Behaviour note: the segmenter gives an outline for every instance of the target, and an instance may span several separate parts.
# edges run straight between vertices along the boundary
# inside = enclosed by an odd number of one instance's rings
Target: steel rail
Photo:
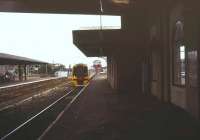
[[[9,108],[15,107],[15,106],[23,103],[30,100],[35,97],[41,95],[41,93],[37,94],[36,94],[32,96],[22,100],[10,105],[5,106],[5,107],[0,108],[0,112],[1,112]],[[70,82],[67,82],[66,85],[70,85],[68,84],[72,83],[71,80]]]
[[[67,96],[71,93],[77,89],[73,89],[71,90],[66,94],[57,100],[47,107],[41,111],[37,114],[32,117],[20,125],[10,132],[1,138],[0,139],[0,140],[4,140],[16,132],[21,128],[25,126],[25,125],[29,123],[43,113],[49,109],[61,100]]]
[[[86,88],[87,86],[88,88],[89,83],[83,87],[79,92],[67,105],[63,110],[64,111],[61,111],[57,117],[47,128],[37,140],[42,140],[45,136],[50,130],[60,119],[66,111],[68,111],[71,106],[74,102]]]

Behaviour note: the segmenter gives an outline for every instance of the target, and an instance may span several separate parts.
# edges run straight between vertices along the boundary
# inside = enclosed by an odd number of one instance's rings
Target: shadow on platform
[[[136,93],[123,93],[119,94],[114,92],[110,87],[104,76],[100,75],[94,80],[91,83],[84,93],[79,97],[78,102],[73,105],[70,111],[65,113],[58,122],[47,134],[43,139],[57,139],[62,140],[66,139],[71,140],[147,140],[199,140],[200,131],[199,130],[199,123],[195,120],[187,113],[183,110],[170,104],[163,104],[153,97],[140,94]]]

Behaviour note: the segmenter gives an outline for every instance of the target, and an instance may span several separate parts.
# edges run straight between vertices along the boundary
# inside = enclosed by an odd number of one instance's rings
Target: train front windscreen
[[[88,71],[87,67],[78,66],[74,68],[74,74],[73,75],[79,78],[79,77],[83,77],[88,76]]]

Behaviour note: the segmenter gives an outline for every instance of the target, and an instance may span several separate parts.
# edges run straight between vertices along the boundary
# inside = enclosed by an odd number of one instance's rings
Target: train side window
[[[185,66],[186,64],[185,59],[185,55],[186,51],[185,53],[186,48],[183,41],[183,23],[180,21],[179,20],[176,24],[175,35],[174,42],[173,65],[173,81],[174,85],[178,85],[183,86],[185,85],[186,77]]]

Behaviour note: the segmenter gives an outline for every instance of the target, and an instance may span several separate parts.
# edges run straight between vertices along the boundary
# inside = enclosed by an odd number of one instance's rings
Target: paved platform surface
[[[61,118],[44,137],[45,140],[200,140],[199,122],[196,121],[185,112],[181,109],[169,104],[163,104],[161,103],[153,97],[143,95],[139,93],[115,93],[110,87],[107,81],[105,76],[101,75],[94,79],[89,86],[82,95],[78,98],[78,102],[75,103],[69,111],[64,113],[64,114]]]

